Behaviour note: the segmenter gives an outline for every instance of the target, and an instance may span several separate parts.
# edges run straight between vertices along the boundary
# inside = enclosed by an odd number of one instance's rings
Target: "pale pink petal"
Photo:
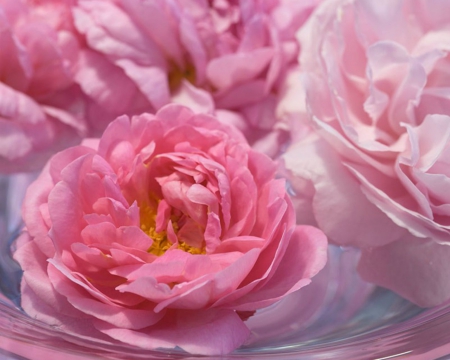
[[[447,261],[450,249],[447,245],[441,245],[430,239],[418,238],[411,235],[407,235],[401,239],[384,246],[364,250],[358,266],[358,271],[366,281],[394,290],[404,297],[420,306],[427,307],[438,305],[450,297],[450,287],[448,281],[449,262]]]
[[[207,92],[194,86],[188,82],[183,80],[180,86],[177,91],[173,94],[171,98],[171,102],[182,105],[190,107],[194,112],[201,113],[213,113],[215,107],[213,99],[210,93]]]
[[[343,245],[355,245],[364,247],[376,245],[383,245],[401,237],[405,231],[399,228],[385,215],[366,198],[359,185],[341,163],[339,159],[323,141],[312,139],[309,143],[305,142],[292,147],[283,157],[285,163],[285,167],[289,173],[289,181],[294,191],[301,196],[303,191],[310,191],[303,184],[310,184],[314,190],[311,200],[316,221],[319,226],[327,235],[331,241]],[[302,223],[302,219],[298,219],[298,223]],[[332,211],[339,207],[339,211]]]
[[[250,53],[241,53],[220,57],[209,62],[207,69],[207,75],[212,84],[219,89],[227,89],[233,85],[247,81],[254,78],[267,66],[273,55],[273,50],[268,48],[261,48]]]
[[[366,178],[359,173],[357,169],[350,169],[355,176],[364,184],[363,192],[371,202],[375,204],[396,224],[402,229],[406,229],[412,234],[420,238],[430,237],[441,242],[448,242],[448,232],[450,229],[448,226],[436,226],[436,223],[431,219],[415,211],[408,208],[386,195],[386,193],[378,189],[368,182]]]

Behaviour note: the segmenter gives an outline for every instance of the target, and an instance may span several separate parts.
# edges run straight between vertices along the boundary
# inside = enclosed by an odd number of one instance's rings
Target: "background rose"
[[[84,37],[74,28],[72,11],[75,1],[69,0],[0,0],[0,43],[2,50],[0,56],[0,172],[5,173],[40,169],[51,154],[63,148],[79,143],[83,137],[103,131],[110,119],[125,113],[129,115],[153,108],[121,70],[115,68],[100,54],[86,47]],[[81,86],[88,77],[91,86],[87,88]],[[89,67],[92,60],[101,65],[95,68]]]
[[[310,226],[296,226],[294,210],[286,193],[283,179],[273,179],[276,166],[268,157],[251,149],[238,132],[205,115],[194,115],[188,108],[172,105],[162,109],[155,115],[146,114],[130,119],[124,116],[113,122],[99,141],[89,140],[84,145],[68,149],[54,156],[27,192],[23,210],[26,230],[18,241],[18,248],[14,256],[24,271],[21,290],[23,308],[32,317],[59,327],[68,332],[103,341],[114,339],[149,349],[178,346],[192,353],[217,354],[232,351],[247,339],[249,331],[239,316],[271,304],[288,294],[308,284],[311,278],[324,266],[326,259],[326,240],[322,232]]]
[[[77,107],[77,101],[71,79],[72,65],[72,57],[76,51],[76,42],[70,31],[66,26],[69,15],[63,2],[42,1],[31,6],[26,1],[0,0],[0,44],[1,48],[0,59],[0,172],[6,172],[36,169],[40,167],[52,151],[75,143],[81,139],[77,137],[86,131],[86,124],[70,110]]]
[[[103,95],[102,88],[117,89],[117,98],[131,98],[130,83],[134,83],[155,110],[172,101],[189,106],[197,111],[210,112],[217,110],[218,118],[238,125],[252,143],[266,135],[268,136],[257,144],[268,153],[273,154],[278,150],[279,143],[285,140],[287,127],[279,122],[287,116],[289,105],[283,104],[277,108],[289,84],[284,81],[286,74],[296,67],[299,49],[294,34],[307,18],[319,0],[298,1],[294,0],[181,1],[87,0],[80,0],[74,10],[75,23],[78,30],[84,34],[92,53],[87,52],[77,78],[86,93]],[[113,82],[105,69],[120,69],[128,80]],[[98,54],[106,55],[108,63],[98,58]]]
[[[336,244],[360,246],[363,250],[359,270],[365,279],[394,290],[419,305],[432,306],[450,298],[449,270],[450,242],[450,168],[449,164],[450,106],[449,50],[450,46],[450,20],[447,1],[378,1],[356,0],[352,1],[326,1],[299,34],[302,50],[300,65],[304,71],[308,107],[317,133],[294,146],[285,157],[286,166],[292,177],[292,184],[298,195],[297,204],[310,204],[311,215],[309,223],[318,223]]]

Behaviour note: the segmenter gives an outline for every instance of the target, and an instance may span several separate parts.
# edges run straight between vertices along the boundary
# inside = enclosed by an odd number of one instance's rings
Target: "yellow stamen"
[[[206,254],[206,252],[205,247],[200,248],[196,248],[189,245],[184,242],[179,242],[178,247],[178,249],[180,249],[191,254],[195,254],[193,255],[200,254]]]
[[[157,256],[162,256],[173,244],[169,241],[166,230],[158,232],[156,230],[157,204],[160,202],[158,200],[157,203],[152,206],[145,203],[140,206],[140,228],[154,241],[147,251]],[[193,247],[182,241],[178,241],[178,249],[182,250],[191,254],[206,254],[205,247],[199,248]],[[172,224],[175,234],[178,234],[179,226],[176,217],[172,216],[171,218]]]
[[[146,203],[140,206],[140,227],[153,241],[152,245],[147,251],[157,256],[163,255],[173,244],[168,240],[166,231],[156,232],[156,214],[157,216],[156,206],[150,206]]]

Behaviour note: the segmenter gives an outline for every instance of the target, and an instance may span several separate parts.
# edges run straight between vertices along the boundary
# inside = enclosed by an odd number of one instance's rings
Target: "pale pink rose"
[[[124,115],[111,123],[100,140],[88,140],[81,146],[68,149],[54,156],[27,192],[23,209],[26,230],[18,241],[18,248],[14,256],[24,271],[21,290],[23,309],[33,318],[56,326],[64,331],[104,342],[120,341],[147,349],[179,347],[191,353],[204,354],[224,354],[240,346],[249,337],[249,331],[242,319],[258,309],[269,305],[308,284],[326,262],[327,241],[322,232],[314,227],[295,225],[295,213],[286,191],[284,179],[274,179],[276,164],[265,155],[252,150],[237,130],[222,124],[209,115],[195,115],[190,109],[177,105],[167,105],[155,115],[145,114],[130,119]]]
[[[419,305],[432,306],[450,298],[450,124],[450,15],[448,2],[436,0],[342,1],[324,2],[298,36],[303,50],[299,61],[303,70],[309,111],[317,134],[293,146],[285,158],[294,189],[299,195],[295,200],[302,214],[310,203],[310,223],[319,225],[333,242],[342,245],[353,245],[362,249],[359,271],[365,279],[393,290]]]
[[[75,144],[86,131],[86,126],[81,117],[76,116],[77,100],[77,92],[72,81],[73,59],[77,50],[77,42],[67,24],[67,20],[70,16],[68,4],[63,1],[47,1],[31,2],[23,0],[0,0],[0,168],[0,172],[25,171],[39,168],[56,149]]]
[[[294,35],[320,0],[241,0],[237,1],[175,0],[138,1],[132,0],[80,0],[73,11],[76,25],[79,31],[85,34],[88,46],[98,54],[106,55],[108,62],[88,58],[80,71],[79,82],[85,91],[90,92],[89,88],[99,86],[89,75],[104,67],[120,68],[128,79],[139,88],[140,94],[146,98],[155,110],[172,101],[183,104],[199,112],[215,112],[220,120],[238,125],[252,143],[261,140],[255,145],[265,148],[268,153],[275,154],[281,142],[286,140],[285,107],[277,108],[282,97],[286,75],[291,69],[296,67],[299,47]],[[133,95],[118,81],[113,88],[118,90],[117,99]]]

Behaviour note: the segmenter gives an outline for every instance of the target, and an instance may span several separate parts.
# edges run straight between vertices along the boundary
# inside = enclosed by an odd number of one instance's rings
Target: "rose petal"
[[[96,328],[108,335],[127,343],[132,343],[145,349],[153,350],[159,348],[171,348],[177,346],[193,354],[206,355],[219,355],[226,354],[243,344],[248,337],[250,333],[248,329],[234,311],[226,310],[214,310],[203,311],[200,317],[198,313],[189,314],[188,312],[178,313],[173,322],[158,329],[150,329],[146,332],[138,332],[130,330],[117,328],[109,326],[105,323],[95,323]]]
[[[407,235],[401,239],[384,246],[364,250],[358,266],[358,271],[365,280],[398,292],[402,296],[420,306],[427,307],[438,305],[450,297],[450,286],[447,280],[447,273],[449,265],[448,259],[450,248],[446,245],[440,245],[430,239],[417,238],[411,235]]]

